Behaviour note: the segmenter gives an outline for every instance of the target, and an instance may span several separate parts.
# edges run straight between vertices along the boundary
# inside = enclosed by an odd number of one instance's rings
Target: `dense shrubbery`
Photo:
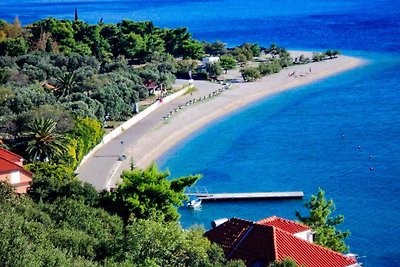
[[[104,200],[99,201],[104,195],[100,196],[92,186],[79,181],[62,166],[48,163],[36,163],[28,167],[35,172],[34,181],[27,196],[15,194],[13,188],[0,181],[0,265],[5,266],[201,266],[245,266],[240,262],[225,262],[222,250],[202,236],[203,230],[199,229],[183,230],[176,220],[176,207],[182,204],[184,186],[193,184],[199,176],[184,177],[171,181],[167,180],[168,173],[159,172],[154,164],[146,170],[134,170],[132,174],[141,174],[144,178],[139,186],[131,183],[134,181],[127,177],[119,189],[115,191],[117,202],[125,207],[124,218],[110,214],[102,209]],[[142,214],[133,206],[134,202],[147,212]],[[134,191],[141,188],[143,194],[138,198]],[[162,193],[164,197],[160,198],[158,193]]]
[[[103,24],[91,25],[81,21],[72,21],[47,18],[22,28],[17,18],[13,23],[0,22],[0,138],[12,149],[31,161],[48,161],[67,164],[71,169],[75,168],[85,154],[101,140],[102,133],[101,126],[106,117],[115,120],[125,120],[133,115],[134,104],[150,96],[146,84],[154,83],[165,92],[174,83],[175,77],[174,56],[198,58],[203,54],[202,45],[193,39],[186,29],[160,29],[147,22],[123,21],[117,24]],[[45,118],[49,125],[56,123],[50,134],[54,136],[63,135],[66,140],[64,144],[68,153],[61,158],[52,156],[51,149],[38,155],[34,149],[29,154],[25,153],[27,146],[33,143],[30,126],[34,120]],[[147,62],[144,66],[137,68],[131,64]]]

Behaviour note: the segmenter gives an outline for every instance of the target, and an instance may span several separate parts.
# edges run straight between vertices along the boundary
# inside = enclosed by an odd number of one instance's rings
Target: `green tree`
[[[221,67],[225,70],[225,75],[227,72],[227,70],[231,70],[236,68],[237,64],[237,62],[233,56],[229,55],[224,55],[220,57],[220,63]]]
[[[79,164],[83,157],[101,141],[104,134],[101,123],[97,120],[92,118],[87,117],[85,118],[78,118],[73,129],[68,135],[68,140],[69,140],[67,148],[68,148],[62,159],[68,166],[72,166],[74,168]]]
[[[94,206],[98,204],[98,194],[95,188],[91,185],[87,183],[84,183],[75,177],[71,175],[70,176],[60,180],[60,176],[68,176],[65,174],[59,173],[52,173],[46,176],[40,173],[35,173],[32,183],[28,191],[29,196],[34,200],[38,202],[44,202],[51,203],[59,199],[65,199],[76,200],[84,203],[89,206]],[[64,171],[70,171],[68,170],[61,170]],[[33,169],[39,169],[37,167]],[[63,167],[59,167],[60,170]],[[55,167],[50,165],[50,167]]]
[[[332,49],[328,50],[325,52],[325,55],[329,57],[331,60],[333,58],[334,54],[334,50],[330,50]]]
[[[214,62],[216,63],[207,63],[206,67],[206,71],[207,71],[209,77],[216,78],[222,74],[223,72],[221,65],[219,62]]]
[[[57,83],[58,89],[62,91],[58,93],[60,99],[61,98],[65,96],[68,96],[78,85],[76,78],[76,76],[74,72],[63,72],[59,77],[58,76],[56,81]]]
[[[250,48],[254,57],[259,57],[261,53],[261,49],[259,45],[258,44],[254,44],[250,46],[252,47]]]
[[[315,232],[314,241],[318,244],[331,249],[338,252],[345,252],[349,250],[349,247],[345,244],[344,239],[350,235],[350,231],[342,231],[335,228],[344,221],[344,215],[339,215],[334,217],[330,217],[331,213],[335,211],[335,207],[334,203],[332,199],[328,200],[325,197],[325,191],[319,188],[317,195],[312,195],[310,202],[305,203],[305,207],[309,210],[309,216],[304,217],[296,210],[296,217],[303,223],[311,227]]]
[[[241,74],[245,82],[251,82],[256,80],[260,78],[261,78],[261,74],[258,68],[256,67],[246,67],[248,68],[244,68],[241,70]]]
[[[122,54],[126,56],[128,58],[133,58],[137,57],[138,54],[145,49],[145,42],[141,36],[137,34],[133,33],[128,33],[130,34],[125,35],[122,41],[123,43],[122,48],[123,46],[123,52]]]
[[[188,59],[186,58],[195,59],[201,59],[204,55],[204,50],[202,45],[199,41],[195,40],[187,40],[182,43],[182,54],[183,58]]]
[[[0,41],[0,56],[8,55],[11,56],[20,56],[26,54],[28,50],[28,46],[24,38],[20,37],[18,38],[9,38],[2,41]]]
[[[138,218],[151,218],[158,221],[176,221],[179,217],[177,207],[183,205],[183,200],[188,199],[184,193],[184,187],[193,185],[201,177],[198,175],[183,177],[173,180],[168,180],[169,171],[160,172],[154,162],[147,169],[136,169],[129,171],[124,171],[121,176],[122,182],[116,189],[110,192],[104,192],[102,199],[102,206],[111,212],[115,212],[119,215],[126,221],[132,216]]]
[[[224,55],[228,52],[226,48],[224,43],[220,41],[215,41],[217,42],[211,43],[204,42],[203,45],[206,54],[207,54],[215,56],[219,56]]]
[[[185,79],[189,79],[189,72],[192,71],[193,73],[197,65],[197,61],[189,59],[184,59],[186,60],[180,60],[176,62],[176,64],[177,74],[176,72],[177,77],[180,77]]]
[[[318,62],[323,60],[325,57],[325,55],[321,53],[316,53],[315,51],[312,55],[312,59],[314,62]]]
[[[29,156],[32,161],[52,161],[61,155],[66,149],[65,140],[64,136],[55,132],[56,124],[57,123],[50,119],[39,118],[41,119],[35,119],[31,121],[28,126],[29,131],[25,134],[27,137],[27,152]]]
[[[268,267],[300,267],[293,259],[289,258],[285,258],[284,260],[280,261],[275,261],[269,264]]]
[[[225,261],[223,255],[223,251],[216,244],[211,244],[207,239],[203,237],[203,231],[199,229],[190,229],[184,232],[177,222],[160,223],[149,220],[141,220],[134,220],[126,229],[126,238],[123,245],[124,253],[128,262],[135,263],[140,266],[189,266],[193,267],[208,266],[235,266],[233,265],[225,265]],[[237,262],[237,266],[243,266],[245,265]]]

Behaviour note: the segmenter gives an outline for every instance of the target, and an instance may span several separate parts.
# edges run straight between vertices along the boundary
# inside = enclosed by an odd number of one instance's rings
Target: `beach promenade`
[[[354,57],[340,56],[339,58],[303,65],[296,65],[283,70],[279,73],[268,76],[256,82],[246,83],[241,82],[239,72],[231,71],[226,78],[238,79],[233,83],[231,89],[226,90],[217,96],[187,106],[174,113],[172,117],[165,120],[164,117],[171,111],[193,99],[208,95],[216,90],[221,89],[224,85],[203,81],[194,81],[195,92],[183,96],[162,106],[104,146],[85,162],[79,169],[79,176],[81,180],[91,183],[98,189],[107,189],[114,186],[118,181],[121,171],[129,168],[131,159],[135,162],[136,166],[141,168],[145,167],[179,142],[198,131],[209,123],[240,109],[250,104],[277,93],[311,83],[351,69],[366,63],[362,60]],[[118,161],[118,156],[124,154],[127,160]],[[301,52],[294,51],[291,56],[296,57]]]

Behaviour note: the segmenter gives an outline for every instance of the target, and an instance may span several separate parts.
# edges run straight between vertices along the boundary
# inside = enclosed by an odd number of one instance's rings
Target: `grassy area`
[[[199,90],[197,88],[193,86],[193,87],[188,88],[184,94],[185,95],[190,94]]]

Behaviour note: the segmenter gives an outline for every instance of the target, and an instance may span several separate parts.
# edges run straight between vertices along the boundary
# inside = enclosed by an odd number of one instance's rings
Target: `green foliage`
[[[260,70],[261,75],[265,76],[268,75],[275,73],[278,73],[282,68],[278,60],[272,60],[274,61],[260,63],[259,67],[258,65],[259,72]]]
[[[50,177],[56,180],[62,181],[65,180],[71,180],[73,177],[72,173],[73,171],[70,167],[62,164],[57,164],[45,162],[36,162],[29,164],[25,165],[25,168],[34,173],[35,175],[34,177],[38,176],[43,177]]]
[[[254,57],[259,57],[261,53],[261,49],[259,45],[257,44],[252,44],[250,48]]]
[[[312,59],[314,62],[318,62],[324,59],[325,57],[325,55],[321,53],[313,53],[312,55]]]
[[[98,194],[94,187],[87,183],[77,180],[73,174],[73,170],[68,166],[60,164],[53,164],[42,162],[38,162],[27,165],[27,168],[34,173],[33,180],[27,194],[34,200],[38,202],[46,202],[51,203],[58,199],[65,199],[65,198],[77,200],[92,206],[98,205]]]
[[[220,64],[221,66],[225,71],[235,69],[237,65],[237,62],[233,56],[229,55],[224,55],[220,57]]]
[[[205,53],[214,56],[220,56],[225,55],[228,51],[226,48],[224,43],[220,41],[215,41],[217,42],[211,43],[204,42],[203,45]]]
[[[159,223],[149,220],[145,220],[139,219],[132,222],[126,229],[126,238],[123,245],[127,261],[136,263],[140,266],[226,266],[223,256],[222,249],[210,243],[206,238],[202,237],[203,231],[194,229],[183,231],[177,222]],[[238,263],[236,266],[245,266]]]
[[[54,245],[55,240],[53,232],[61,232],[54,225],[50,216],[41,210],[41,208],[30,200],[22,196],[14,196],[12,201],[5,202],[0,200],[2,209],[0,211],[0,236],[2,237],[0,241],[0,266],[70,266],[75,264],[78,266],[92,266],[94,265],[80,257],[72,258],[63,251]],[[3,185],[0,184],[0,191],[4,192]],[[11,192],[8,194],[16,194]]]
[[[183,58],[190,59],[201,59],[204,55],[204,50],[202,45],[199,41],[195,40],[187,40],[182,43],[182,54]]]
[[[27,144],[26,149],[31,161],[54,161],[56,158],[61,156],[66,149],[65,139],[62,135],[55,133],[56,124],[53,120],[41,118],[32,120],[28,127],[29,131],[26,132]]]
[[[335,207],[334,203],[332,199],[328,200],[325,197],[325,193],[320,187],[316,196],[312,194],[310,202],[305,203],[305,207],[309,210],[309,216],[303,217],[300,213],[296,211],[296,217],[303,223],[311,227],[315,232],[314,241],[318,244],[339,252],[345,252],[349,250],[349,247],[345,244],[344,239],[350,235],[349,231],[344,232],[335,228],[344,221],[344,215],[339,215],[332,218],[330,217],[331,213],[335,211]]]
[[[6,55],[11,56],[18,56],[23,55],[28,52],[28,48],[26,42],[23,38],[18,38],[12,39],[14,38],[10,38],[4,41],[0,41],[0,55],[2,56]]]
[[[341,54],[340,51],[336,50],[330,50],[332,49],[328,50],[324,53],[326,56],[327,56],[331,59],[340,55]]]
[[[111,215],[102,209],[89,206],[83,201],[72,196],[60,197],[51,202],[33,201],[29,197],[17,195],[9,185],[1,182],[0,187],[0,266],[130,266],[231,266],[244,267],[243,263],[238,261],[228,262],[224,260],[223,251],[216,245],[212,245],[203,235],[203,230],[199,229],[183,230],[177,222],[158,222],[149,220],[135,219],[125,226],[120,217]],[[36,166],[37,170],[42,169],[44,174],[46,166]],[[183,186],[183,182],[178,185]]]
[[[168,180],[169,172],[160,172],[153,162],[149,167],[143,170],[139,169],[135,169],[130,171],[124,171],[121,176],[122,182],[116,189],[110,192],[104,192],[102,199],[102,206],[111,212],[115,212],[119,215],[126,221],[132,216],[136,218],[152,219],[160,222],[165,221],[176,221],[179,217],[176,207],[183,206],[183,201],[187,198],[184,192],[185,186],[192,186],[200,177],[200,175],[182,177],[178,179],[170,181]]]
[[[284,260],[280,261],[275,261],[269,264],[268,267],[303,267],[303,265],[301,266],[297,265],[297,263],[293,260],[290,258],[285,258]]]
[[[81,201],[91,206],[95,206],[98,201],[98,196],[97,192],[93,186],[87,183],[83,183],[77,179],[65,180],[60,180],[55,177],[49,176],[45,177],[43,176],[35,175],[33,181],[29,190],[29,196],[33,199],[37,201],[49,202],[49,203],[53,202],[58,199],[69,199]]]
[[[66,146],[68,154],[67,152],[61,160],[73,168],[76,168],[85,155],[92,149],[101,141],[104,134],[101,123],[95,119],[90,118],[86,117],[87,118],[77,118],[76,122],[74,127],[67,137],[68,143]]]
[[[58,97],[68,96],[78,84],[76,80],[76,76],[75,73],[65,72],[64,71],[56,80],[56,84],[58,88],[60,91],[60,96]]]
[[[50,119],[56,123],[56,127],[55,131],[60,133],[64,132],[68,132],[72,130],[75,124],[75,120],[67,110],[63,106],[55,104],[53,105],[48,104],[44,104],[33,108],[28,112],[26,118],[23,119],[27,124],[31,120],[37,119],[38,120],[42,118],[46,119]]]
[[[209,77],[216,78],[222,74],[223,72],[221,65],[219,62],[216,62],[212,63],[207,63],[206,68],[207,73]]]
[[[253,50],[257,53],[259,53],[259,49],[258,45],[253,45],[249,43],[245,43],[240,46],[235,48],[231,53],[235,58],[238,62],[245,63],[248,61],[253,60],[254,55]]]
[[[261,78],[261,74],[258,68],[254,67],[246,67],[248,68],[244,68],[241,70],[241,74],[245,82],[251,82],[256,80],[260,78]]]
[[[187,60],[181,60],[177,61],[175,65],[176,69],[176,76],[185,79],[189,79],[189,71],[194,71],[197,65],[197,61],[189,59],[185,59]]]

